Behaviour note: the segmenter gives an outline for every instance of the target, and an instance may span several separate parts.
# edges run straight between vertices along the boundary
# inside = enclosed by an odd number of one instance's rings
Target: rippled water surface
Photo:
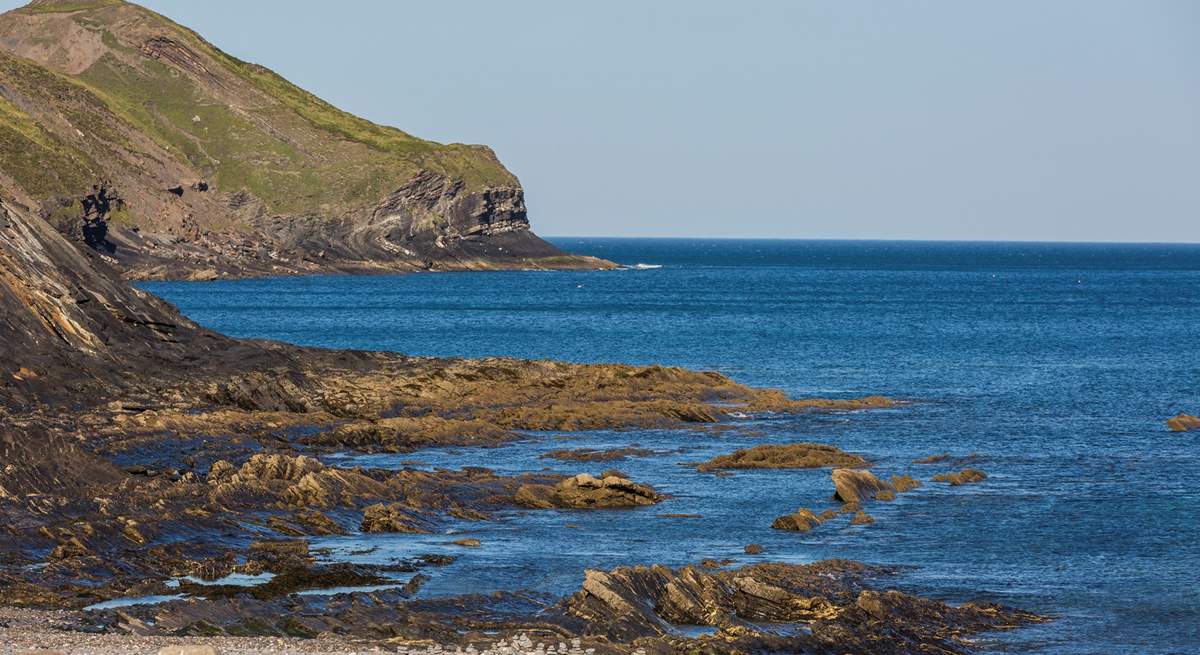
[[[433,552],[459,554],[455,564],[436,570],[423,593],[438,594],[526,587],[559,594],[578,588],[582,568],[653,562],[684,564],[707,558],[757,559],[741,553],[747,542],[766,546],[762,559],[801,561],[842,557],[903,566],[895,584],[955,602],[983,598],[1055,615],[1057,622],[984,639],[987,650],[1055,653],[1200,652],[1200,491],[1196,481],[1200,435],[1169,433],[1163,421],[1181,411],[1200,414],[1200,246],[561,239],[564,248],[641,268],[606,272],[461,273],[366,277],[336,276],[227,282],[144,284],[201,323],[232,335],[273,338],[305,344],[437,355],[504,355],[592,362],[662,363],[721,371],[744,383],[781,387],[794,395],[843,397],[879,393],[913,401],[900,409],[843,415],[752,418],[732,430],[541,433],[495,450],[439,449],[394,456],[334,456],[330,462],[392,467],[487,466],[505,473],[549,468],[567,473],[616,467],[673,495],[660,506],[629,511],[511,512],[495,523],[451,523],[450,535],[383,535],[326,539],[336,556],[367,561]],[[875,525],[850,527],[845,517],[804,534],[772,531],[771,518],[800,506],[824,509],[831,490],[827,471],[753,471],[720,478],[683,465],[755,443],[802,440],[831,443],[877,462],[877,473],[909,472],[925,480],[946,467],[911,465],[913,459],[934,453],[975,454],[990,477],[981,485],[953,488],[930,484],[891,503],[872,504]],[[633,442],[657,452],[653,457],[582,466],[538,457],[555,448],[626,446]],[[447,545],[463,535],[481,539],[479,550]],[[663,513],[698,513],[703,518],[660,518]]]

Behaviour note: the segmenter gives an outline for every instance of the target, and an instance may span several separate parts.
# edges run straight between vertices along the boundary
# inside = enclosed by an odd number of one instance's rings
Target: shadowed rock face
[[[435,143],[342,112],[264,68],[226,54],[191,31],[141,7],[117,0],[41,1],[0,15],[0,165],[6,191],[66,232],[76,232],[84,212],[95,208],[93,186],[102,183],[122,200],[97,212],[106,219],[89,227],[87,240],[132,278],[211,278],[224,276],[349,271],[400,271],[454,269],[604,267],[608,262],[565,254],[531,233],[521,184],[486,146]]]

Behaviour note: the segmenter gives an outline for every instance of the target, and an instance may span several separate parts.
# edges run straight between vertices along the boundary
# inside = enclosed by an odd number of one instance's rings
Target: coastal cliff
[[[531,232],[521,185],[486,146],[434,143],[341,111],[263,67],[234,58],[186,28],[140,6],[118,0],[39,0],[0,16],[0,181],[12,197],[65,232],[75,230],[88,207],[104,221],[105,231],[89,241],[129,278],[205,278],[270,274],[518,268],[597,268],[611,265],[598,259],[565,254]],[[101,187],[107,197],[98,210],[93,198]]]

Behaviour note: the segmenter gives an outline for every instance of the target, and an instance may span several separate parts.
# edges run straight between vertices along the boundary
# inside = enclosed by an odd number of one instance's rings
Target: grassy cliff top
[[[55,192],[69,196],[94,177],[146,179],[146,184],[162,185],[176,178],[206,179],[220,191],[248,190],[276,214],[302,213],[332,216],[376,203],[420,171],[428,170],[462,181],[469,190],[519,184],[486,147],[436,143],[345,113],[266,68],[229,55],[191,31],[150,10],[119,0],[36,0],[0,17],[0,167],[30,195],[39,199]]]

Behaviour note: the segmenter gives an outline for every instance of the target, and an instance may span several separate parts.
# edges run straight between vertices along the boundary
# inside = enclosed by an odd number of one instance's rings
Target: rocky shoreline
[[[384,532],[433,533],[447,521],[489,522],[500,512],[585,511],[655,504],[663,498],[656,489],[616,472],[584,466],[596,453],[559,453],[573,470],[505,475],[486,468],[390,470],[332,465],[320,459],[329,452],[400,453],[427,447],[490,448],[542,431],[686,429],[730,425],[746,414],[869,411],[896,406],[890,399],[799,400],[739,384],[719,374],[653,366],[585,365],[504,359],[460,360],[299,348],[276,343],[233,340],[195,326],[166,304],[125,284],[96,251],[78,246],[20,208],[0,203],[0,307],[4,313],[0,360],[11,363],[3,378],[0,489],[0,602],[14,618],[3,626],[11,643],[66,644],[66,650],[153,648],[157,640],[220,639],[226,652],[297,650],[427,649],[432,645],[486,647],[519,638],[550,645],[572,641],[597,653],[756,652],[766,649],[849,653],[968,652],[970,634],[1043,620],[1031,614],[991,605],[952,606],[888,589],[889,571],[857,563],[755,564],[727,570],[719,561],[678,568],[630,567],[584,573],[580,590],[560,598],[533,591],[426,598],[419,592],[427,577],[454,557],[430,554],[368,565],[331,561],[310,549],[309,539],[330,535]],[[847,507],[902,490],[896,481],[852,485],[838,477],[871,478],[865,459],[819,443],[739,450],[703,466],[719,475],[728,469],[851,466],[832,471]],[[41,629],[23,617],[55,617]],[[479,546],[477,539],[457,539],[460,548]],[[160,603],[124,605],[142,596]],[[627,449],[612,457],[646,453]]]

